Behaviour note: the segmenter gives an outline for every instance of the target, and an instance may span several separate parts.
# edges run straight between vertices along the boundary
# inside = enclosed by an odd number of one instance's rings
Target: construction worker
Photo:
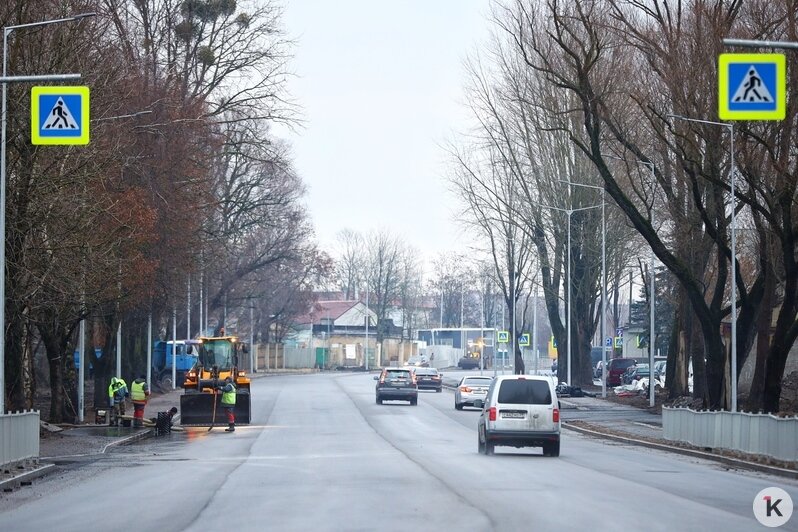
[[[227,432],[235,432],[235,420],[234,409],[236,401],[236,389],[234,384],[232,378],[229,376],[225,378],[224,385],[220,387],[222,394],[221,404],[226,411],[228,422],[228,428],[224,430]]]
[[[143,427],[144,412],[147,401],[150,394],[150,391],[144,375],[141,375],[131,383],[131,397],[134,408],[134,427]]]
[[[109,405],[112,409],[112,416],[111,425],[117,425],[122,423],[118,416],[125,414],[125,397],[129,395],[126,383],[122,378],[112,377],[108,389],[109,401]]]

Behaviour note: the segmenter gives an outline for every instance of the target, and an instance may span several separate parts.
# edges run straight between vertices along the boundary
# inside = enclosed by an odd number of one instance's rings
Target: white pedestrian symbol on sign
[[[751,65],[746,75],[741,82],[733,96],[732,101],[737,102],[762,103],[772,103],[774,100],[767,87],[762,81],[761,77],[754,66]]]
[[[43,127],[44,130],[51,129],[80,129],[72,114],[64,102],[63,98],[59,97],[56,103],[53,107]]]

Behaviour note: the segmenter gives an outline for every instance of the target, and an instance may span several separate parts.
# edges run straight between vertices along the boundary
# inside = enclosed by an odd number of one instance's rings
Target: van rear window
[[[506,380],[501,383],[498,399],[498,403],[547,405],[552,403],[550,388],[547,382],[539,380],[532,380],[518,379],[516,380]]]

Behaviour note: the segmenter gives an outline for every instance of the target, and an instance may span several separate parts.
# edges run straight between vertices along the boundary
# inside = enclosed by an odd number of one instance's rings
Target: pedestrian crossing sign
[[[498,342],[501,343],[508,343],[509,341],[509,332],[507,331],[498,331]]]
[[[518,338],[518,345],[524,347],[526,347],[530,345],[530,334],[528,333],[522,333]]]
[[[89,87],[81,86],[38,86],[31,89],[31,140],[33,145],[85,145],[89,143],[89,129],[90,111],[89,98],[90,92]]]
[[[719,58],[719,117],[723,120],[784,120],[786,116],[786,62],[784,54],[721,54]]]

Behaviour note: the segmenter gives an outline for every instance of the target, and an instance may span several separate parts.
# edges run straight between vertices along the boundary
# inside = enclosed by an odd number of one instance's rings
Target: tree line
[[[492,3],[493,39],[469,61],[468,100],[475,126],[450,148],[454,171],[451,179],[471,215],[470,223],[489,239],[497,276],[513,285],[519,277],[534,278],[544,293],[548,316],[561,353],[571,341],[575,347],[573,374],[587,381],[589,341],[599,320],[601,215],[598,206],[606,199],[607,289],[611,294],[619,289],[623,274],[640,257],[653,253],[672,281],[663,296],[670,298],[673,326],[668,345],[667,381],[671,397],[687,394],[688,366],[694,368],[694,395],[710,408],[729,407],[732,378],[737,380],[747,357],[754,356],[754,378],[744,408],[751,411],[777,412],[786,358],[798,335],[798,268],[796,256],[798,161],[795,152],[798,117],[798,53],[787,50],[787,118],[778,122],[737,122],[734,129],[734,153],[730,153],[730,128],[680,119],[674,116],[717,122],[717,65],[719,53],[734,51],[721,42],[726,37],[798,42],[797,5],[789,0],[677,1],[597,0],[567,1],[497,0]],[[731,290],[737,291],[737,375],[731,375]],[[731,254],[732,211],[736,219],[737,257]],[[574,325],[570,339],[563,329],[562,314],[570,314]],[[572,300],[568,308],[565,277],[570,263]],[[736,165],[736,188],[732,197],[730,171]],[[736,278],[731,279],[731,260],[736,261]]]
[[[330,259],[316,248],[312,227],[302,201],[304,185],[292,166],[290,148],[272,132],[274,124],[297,121],[299,109],[285,89],[292,44],[281,27],[282,8],[274,1],[188,0],[169,2],[122,0],[12,0],[0,6],[0,24],[7,26],[57,19],[92,11],[95,17],[11,32],[7,47],[9,75],[81,73],[80,84],[91,87],[91,143],[86,147],[32,146],[30,141],[29,84],[8,83],[7,141],[5,391],[9,410],[30,408],[44,385],[49,386],[51,421],[60,422],[75,415],[76,377],[72,360],[81,320],[87,322],[87,361],[93,367],[95,404],[105,406],[107,382],[115,371],[116,336],[121,324],[123,377],[146,373],[146,330],[151,318],[155,337],[166,337],[174,315],[178,317],[178,330],[200,333],[200,315],[220,329],[227,322],[248,322],[251,307],[256,311],[255,333],[267,341],[287,318],[305,307],[312,286],[331,269]],[[37,373],[38,352],[46,356],[47,374]]]

